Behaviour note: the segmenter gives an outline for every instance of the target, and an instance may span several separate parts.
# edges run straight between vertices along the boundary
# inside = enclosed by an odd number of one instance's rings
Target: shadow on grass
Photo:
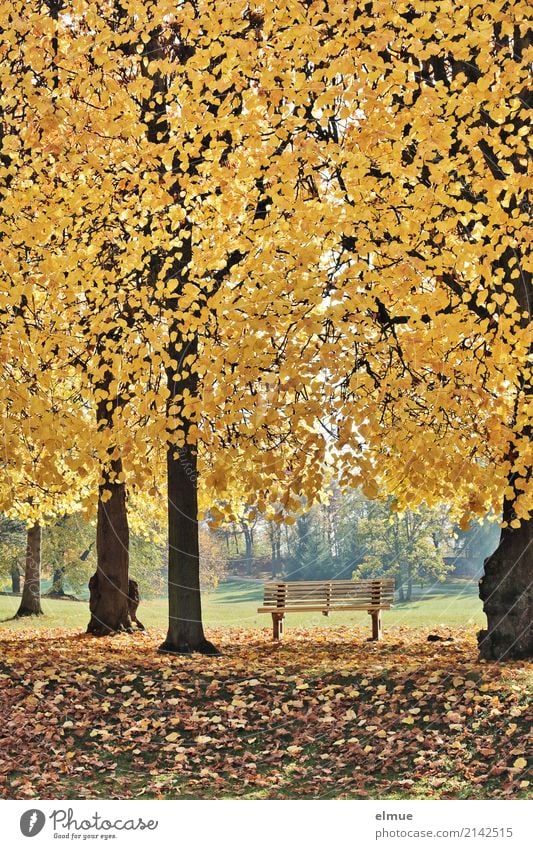
[[[247,592],[231,593],[227,593],[214,595],[208,600],[213,604],[217,605],[232,604],[261,601],[262,597],[262,592],[260,588],[253,590],[248,590]]]

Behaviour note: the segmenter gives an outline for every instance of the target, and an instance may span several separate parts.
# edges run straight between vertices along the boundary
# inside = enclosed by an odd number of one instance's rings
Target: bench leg
[[[283,621],[284,615],[277,613],[272,613],[273,627],[273,641],[281,641],[283,634]]]
[[[369,611],[372,618],[372,640],[381,640],[382,636],[382,632],[381,609],[376,611]]]

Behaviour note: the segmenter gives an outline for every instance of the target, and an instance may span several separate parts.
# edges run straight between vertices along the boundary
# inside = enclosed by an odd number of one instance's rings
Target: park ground
[[[368,614],[287,616],[285,641],[279,646],[270,641],[269,617],[256,614],[261,588],[253,583],[232,581],[206,596],[204,607],[208,634],[224,653],[218,658],[163,656],[156,651],[164,635],[165,602],[159,600],[143,603],[138,614],[148,627],[147,633],[96,639],[82,634],[88,620],[86,603],[45,601],[46,618],[0,623],[0,797],[86,799],[98,798],[422,798],[531,798],[527,753],[530,749],[532,669],[526,662],[488,663],[477,659],[476,632],[484,621],[474,583],[456,581],[426,589],[411,602],[384,613],[384,640],[379,643],[368,642],[370,626]],[[0,596],[0,620],[14,614],[17,599]],[[431,633],[443,639],[428,642]]]

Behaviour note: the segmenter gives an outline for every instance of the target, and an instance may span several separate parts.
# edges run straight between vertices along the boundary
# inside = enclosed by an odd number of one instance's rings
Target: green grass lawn
[[[396,603],[393,609],[383,613],[383,625],[385,630],[390,627],[427,627],[435,630],[441,627],[473,626],[480,627],[485,621],[475,581],[455,579],[417,591],[413,600],[408,603]],[[262,582],[235,580],[229,580],[222,583],[216,591],[203,594],[203,607],[205,624],[212,627],[271,628],[271,616],[256,613],[262,597]],[[88,621],[88,602],[78,602],[44,599],[42,606],[46,616],[32,620],[31,627],[68,627],[84,629]],[[357,612],[336,613],[326,617],[319,613],[286,614],[285,630],[295,626],[329,628],[341,625],[361,625],[371,627],[367,612]],[[163,599],[142,601],[139,610],[139,618],[148,627],[165,627],[167,613],[167,602]],[[19,602],[19,598],[0,596],[0,620],[6,620],[16,612]],[[25,629],[29,627],[28,620],[0,621],[0,629]]]

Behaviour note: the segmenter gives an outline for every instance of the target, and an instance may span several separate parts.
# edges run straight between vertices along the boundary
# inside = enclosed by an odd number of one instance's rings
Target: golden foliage
[[[339,471],[343,485],[395,493],[400,507],[445,500],[457,503],[465,516],[512,502],[515,523],[531,510],[530,355],[527,173],[524,98],[530,52],[526,3],[426,3],[419,9],[406,2],[347,3],[342,0],[268,0],[255,8],[245,1],[199,0],[192,15],[190,3],[77,1],[54,14],[42,2],[1,1],[0,318],[6,484],[2,504],[15,499],[23,517],[56,509],[61,496],[90,508],[102,469],[122,455],[128,486],[141,492],[155,487],[167,443],[199,445],[204,504],[229,503],[237,491],[245,502],[274,505],[279,517],[318,497],[328,467]]]

